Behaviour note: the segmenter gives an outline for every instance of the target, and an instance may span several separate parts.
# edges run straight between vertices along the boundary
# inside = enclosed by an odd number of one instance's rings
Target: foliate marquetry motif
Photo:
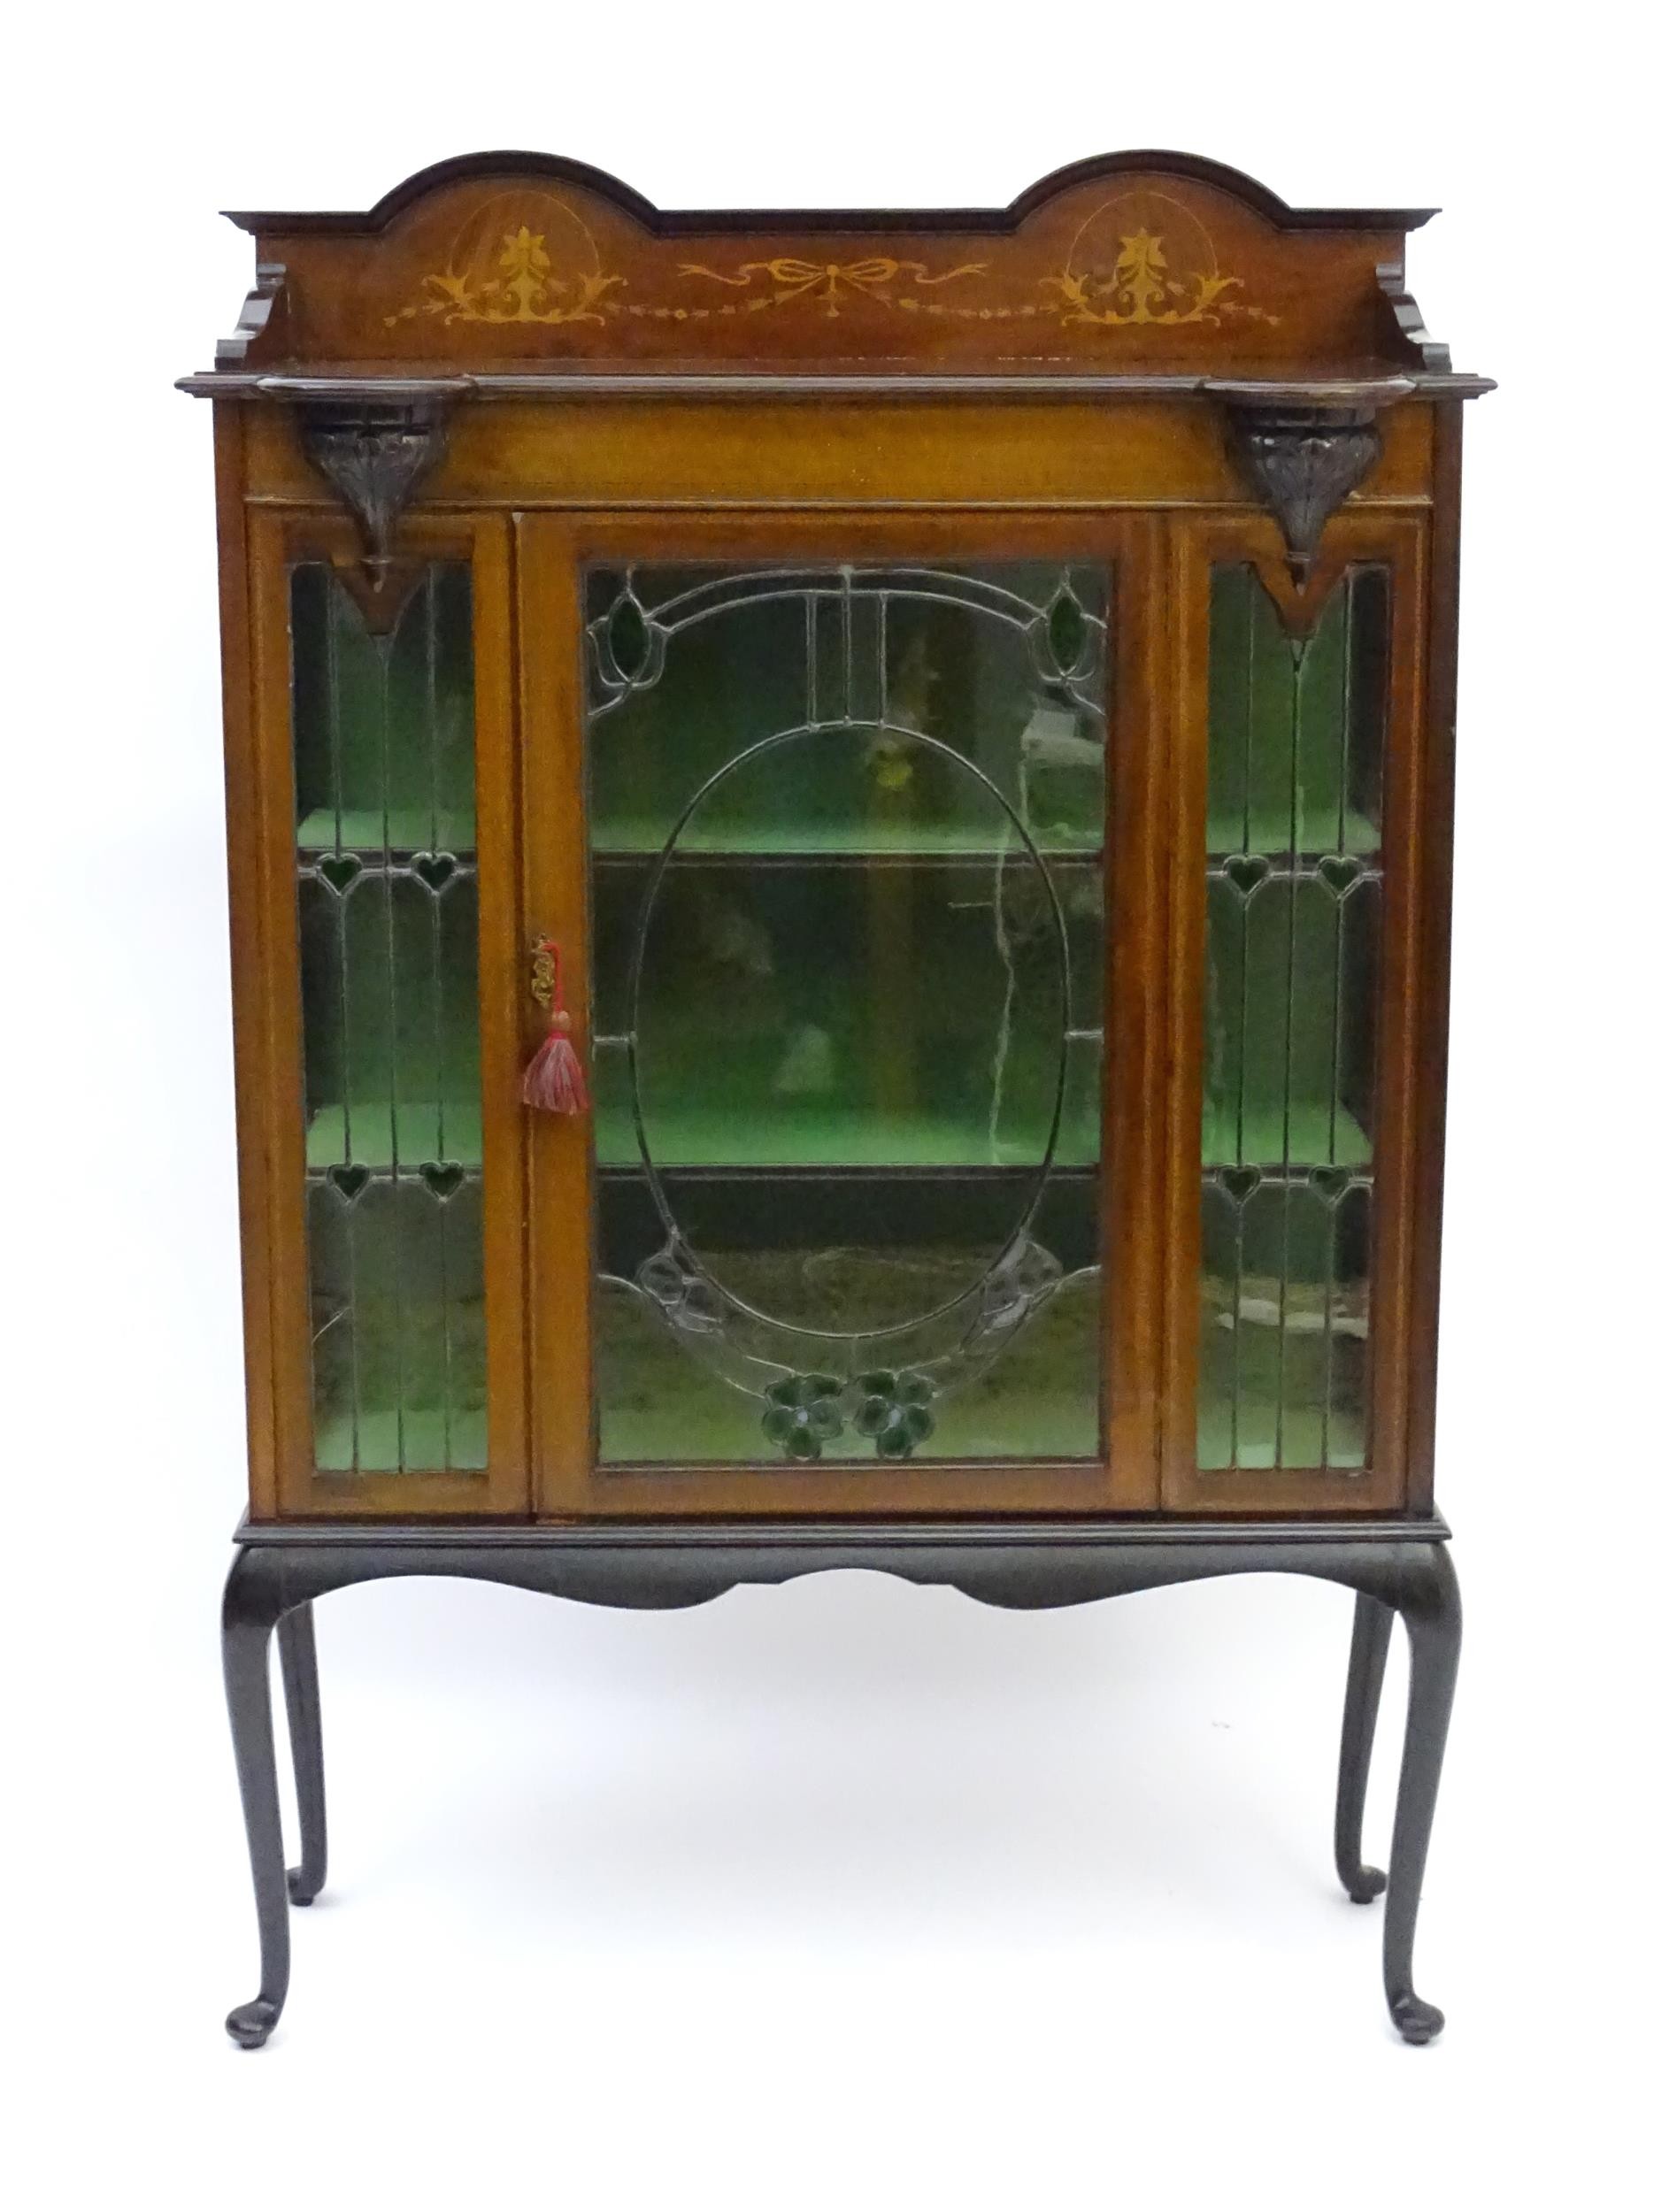
[[[1042,281],[1053,293],[1064,323],[1130,327],[1199,324],[1216,326],[1239,318],[1275,326],[1281,319],[1260,304],[1234,296],[1244,288],[1244,277],[1220,270],[1213,241],[1206,228],[1183,203],[1158,192],[1136,192],[1119,196],[1096,210],[1076,231],[1062,269]]]
[[[592,233],[571,207],[552,192],[525,190],[492,196],[458,231],[442,266],[422,276],[419,295],[383,316],[386,328],[427,317],[449,324],[604,326],[611,318],[703,323],[786,311],[835,320],[860,307],[976,321],[1042,320],[1092,329],[1150,331],[1237,321],[1274,326],[1281,318],[1245,295],[1246,276],[1222,268],[1207,227],[1180,200],[1156,191],[1128,191],[1103,203],[1076,228],[1061,265],[1046,273],[1001,256],[936,261],[884,253],[787,252],[737,260],[685,258],[650,284],[648,268],[607,270]]]
[[[363,531],[370,565],[377,567],[389,563],[396,525],[423,478],[442,457],[445,443],[443,410],[433,402],[409,405],[304,406],[298,416],[304,452],[353,512]]]
[[[439,317],[445,323],[554,325],[603,322],[602,304],[626,280],[603,269],[592,234],[567,205],[554,195],[500,194],[477,212],[457,234],[443,268],[423,277],[421,296],[384,318],[387,328],[419,317]]]
[[[1334,513],[1364,480],[1380,455],[1381,440],[1370,411],[1363,408],[1236,408],[1231,410],[1231,447],[1258,495],[1275,516],[1285,541],[1289,568],[1301,585],[1308,578],[1325,525]]]

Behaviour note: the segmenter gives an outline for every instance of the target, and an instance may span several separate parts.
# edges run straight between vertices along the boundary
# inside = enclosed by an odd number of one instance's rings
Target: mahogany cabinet
[[[301,1902],[325,1869],[310,1600],[370,1573],[470,1572],[620,1603],[689,1603],[742,1580],[860,1563],[1028,1605],[1273,1565],[1330,1575],[1358,1591],[1337,1837],[1350,1891],[1375,1893],[1358,1848],[1368,1737],[1394,1609],[1418,1659],[1388,1928],[1388,1995],[1411,2040],[1437,2031],[1409,1982],[1408,1949],[1454,1665],[1457,1599],[1433,1498],[1461,406],[1488,382],[1454,371],[1404,288],[1404,237],[1427,211],[1298,211],[1215,163],[1147,152],[1066,169],[998,213],[666,214],[574,162],[507,153],[442,164],[361,214],[250,214],[258,283],[212,371],[183,381],[215,403],[251,1490],[227,1601],[228,1671],[264,1930],[264,1994],[229,2024],[259,2043],[284,1998],[284,1919],[263,1655],[278,1625],[306,1817]]]

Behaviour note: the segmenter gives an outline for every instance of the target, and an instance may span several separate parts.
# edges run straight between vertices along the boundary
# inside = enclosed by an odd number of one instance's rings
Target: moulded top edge
[[[1410,376],[1236,379],[1187,373],[874,373],[523,372],[465,373],[421,377],[364,373],[326,374],[206,371],[180,378],[176,388],[196,397],[292,402],[359,400],[393,405],[477,399],[570,400],[590,397],[935,397],[1204,398],[1235,403],[1313,406],[1389,405],[1411,397],[1467,399],[1496,390],[1495,380],[1465,373],[1419,371]]]
[[[1414,231],[1440,211],[1436,209],[1296,208],[1266,186],[1235,167],[1202,157],[1168,150],[1130,150],[1098,155],[1063,166],[1034,183],[1004,207],[950,209],[781,209],[664,210],[610,173],[561,155],[505,150],[464,154],[435,163],[401,181],[366,211],[223,211],[227,219],[250,234],[275,235],[377,235],[415,204],[452,186],[483,179],[545,180],[577,187],[611,204],[655,235],[794,231],[815,233],[961,232],[978,234],[1008,233],[1056,196],[1086,183],[1144,173],[1218,188],[1283,230]]]

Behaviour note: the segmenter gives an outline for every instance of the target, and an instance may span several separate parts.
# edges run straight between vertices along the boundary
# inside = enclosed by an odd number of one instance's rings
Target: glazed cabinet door
[[[542,1511],[608,1515],[1093,1509],[1156,1504],[1157,1162],[1155,968],[1154,742],[1136,604],[1163,544],[1158,524],[1018,517],[998,521],[526,518],[519,540],[529,920],[558,945],[566,1002],[592,1094],[587,1114],[533,1116],[533,1402]]]
[[[1189,1510],[1389,1511],[1405,1501],[1405,1343],[1412,1224],[1419,753],[1423,732],[1422,523],[1354,512],[1332,524],[1303,592],[1281,560],[1267,518],[1174,522],[1172,618],[1177,657],[1172,1217],[1165,1502]]]
[[[286,1515],[518,1513],[528,1509],[522,1315],[522,1133],[518,1111],[517,884],[507,526],[504,521],[410,524],[398,562],[375,569],[340,519],[296,520],[258,514],[250,532],[257,856],[262,879],[262,946],[240,946],[241,1000],[258,995],[265,1066],[259,1137],[266,1170],[277,1507]]]

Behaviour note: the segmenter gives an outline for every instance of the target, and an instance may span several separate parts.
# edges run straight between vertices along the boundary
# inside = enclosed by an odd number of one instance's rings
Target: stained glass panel
[[[602,1462],[800,1463],[821,1459],[1095,1456],[1101,1439],[1098,1191],[1103,1035],[1106,579],[1099,569],[1023,563],[980,568],[596,569],[588,574],[595,1123],[597,1193],[596,1404]]]
[[[1204,1050],[1199,1463],[1203,1468],[1363,1469],[1369,1451],[1368,1337],[1376,1035],[1382,885],[1381,780],[1388,680],[1389,579],[1382,566],[1355,566],[1338,584],[1308,641],[1290,638],[1255,569],[1227,564],[1212,572]]]
[[[323,1473],[481,1470],[487,1455],[470,572],[462,563],[427,567],[388,636],[370,633],[351,595],[324,564],[300,565],[292,575],[293,693],[315,1457]]]

